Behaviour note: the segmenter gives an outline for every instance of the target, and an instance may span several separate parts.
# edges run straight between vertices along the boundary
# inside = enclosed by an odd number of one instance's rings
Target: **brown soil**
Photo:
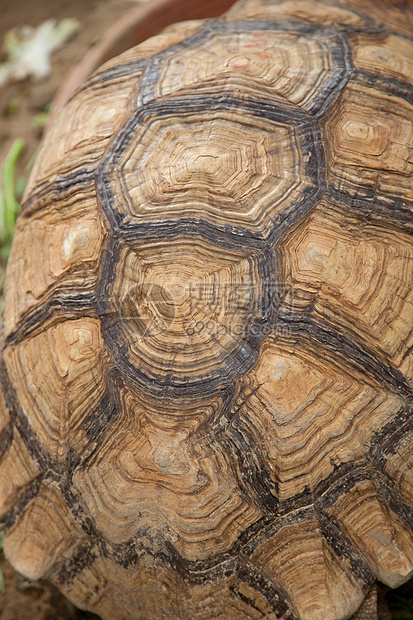
[[[91,620],[99,618],[90,613],[79,610],[71,603],[55,588],[51,584],[44,582],[37,584],[29,584],[17,576],[7,561],[3,560],[1,564],[5,581],[4,592],[0,592],[0,620]]]
[[[33,117],[44,111],[45,106],[50,103],[59,84],[71,66],[80,60],[85,52],[104,30],[124,12],[136,4],[135,0],[52,0],[0,0],[0,39],[2,43],[5,32],[14,27],[24,25],[38,26],[47,19],[54,18],[58,20],[68,17],[75,17],[81,22],[81,30],[66,44],[52,55],[52,73],[46,80],[36,83],[30,80],[0,87],[0,164],[2,163],[14,139],[21,136],[27,144],[18,171],[21,175],[35,153],[38,146],[42,130],[33,126]]]

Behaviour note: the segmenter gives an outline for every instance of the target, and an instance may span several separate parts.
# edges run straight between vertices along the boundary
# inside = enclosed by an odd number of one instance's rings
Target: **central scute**
[[[124,248],[116,269],[115,285],[109,297],[109,319],[102,318],[103,335],[119,361],[120,368],[131,378],[155,393],[163,393],[171,389],[175,395],[187,395],[219,385],[227,385],[252,366],[259,352],[259,346],[275,319],[279,296],[275,274],[275,258],[273,252],[259,252],[250,255],[244,251],[216,248],[204,242],[179,240],[173,241],[161,241]]]
[[[197,117],[187,116],[169,119],[168,124],[156,120],[150,125],[151,141],[148,149],[145,134],[128,156],[126,163],[122,167],[122,176],[124,188],[136,209],[136,216],[157,217],[162,213],[167,217],[191,215],[205,213],[222,221],[235,220],[246,223],[257,223],[262,217],[264,208],[278,209],[289,192],[295,195],[302,182],[296,173],[298,155],[294,137],[288,128],[274,125],[271,132],[263,123],[240,124],[232,113],[221,113],[219,117],[206,122],[202,115]]]
[[[115,219],[119,232],[130,240],[156,237],[171,230],[206,234],[211,239],[219,237],[222,242],[229,236],[240,246],[255,244],[266,246],[271,245],[289,223],[310,209],[324,191],[323,179],[318,176],[324,156],[318,126],[310,116],[294,105],[274,103],[264,106],[258,101],[243,101],[231,94],[219,97],[195,96],[190,102],[184,97],[146,103],[121,130],[101,164],[97,180],[97,187],[102,205],[111,220]]]

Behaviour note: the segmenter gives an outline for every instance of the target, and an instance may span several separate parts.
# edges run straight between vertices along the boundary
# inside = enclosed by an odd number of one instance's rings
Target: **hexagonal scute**
[[[345,202],[351,201],[357,207],[358,202],[368,204],[373,210],[379,208],[382,203],[389,208],[408,208],[410,212],[410,226],[413,206],[413,106],[408,94],[402,87],[398,89],[397,84],[380,84],[373,73],[365,75],[349,83],[341,101],[341,105],[330,112],[322,121],[329,147],[328,165],[331,184],[335,193]]]
[[[94,319],[83,318],[60,323],[30,338],[6,348],[4,352],[4,365],[12,385],[19,385],[19,406],[22,423],[28,426],[27,435],[33,434],[42,449],[52,461],[66,463],[72,452],[79,454],[89,443],[87,431],[82,424],[92,410],[96,408],[106,393],[106,378],[108,359],[101,336],[99,323]]]
[[[9,265],[9,277],[5,285],[4,333],[6,338],[15,340],[20,338],[26,333],[34,330],[39,322],[49,322],[53,320],[64,302],[71,300],[74,315],[77,309],[89,304],[98,280],[98,273],[105,233],[98,210],[95,192],[89,187],[77,187],[74,181],[68,191],[49,188],[47,201],[41,199],[35,200],[31,206],[31,214],[18,222],[15,232],[15,244],[12,250]],[[42,250],[34,253],[30,250],[36,246]],[[19,288],[12,284],[19,281]]]
[[[49,481],[44,481],[39,487],[33,497],[28,496],[23,510],[13,521],[9,521],[4,540],[4,546],[5,552],[16,569],[31,580],[37,580],[47,575],[57,563],[61,562],[63,556],[67,559],[76,554],[76,550],[86,543],[86,537],[80,526],[74,518],[57,485]],[[30,536],[26,535],[30,529]]]
[[[284,245],[282,252],[285,256],[286,280],[290,283],[288,296],[279,312],[304,317],[310,315],[316,322],[327,324],[352,336],[353,342],[359,342],[372,351],[374,359],[402,374],[409,384],[413,386],[413,269],[413,249],[410,237],[405,231],[386,229],[371,223],[366,223],[354,214],[348,214],[343,206],[335,206],[324,200],[295,231]]]
[[[232,243],[261,245],[269,238],[272,242],[294,221],[311,208],[324,189],[323,178],[324,156],[318,127],[313,120],[298,109],[287,105],[245,102],[241,119],[237,108],[241,103],[236,96],[195,95],[190,102],[185,98],[151,102],[139,109],[121,130],[103,159],[98,174],[98,195],[109,219],[126,240],[155,237],[160,234],[202,233],[212,239],[229,237]]]
[[[348,43],[345,37],[336,31],[318,26],[296,22],[222,21],[215,20],[206,23],[204,28],[183,43],[161,53],[149,64],[143,77],[138,97],[138,104],[142,105],[153,99],[196,92],[209,95],[238,92],[243,92],[243,97],[296,105],[301,109],[312,114],[320,113],[337,95],[351,74],[351,63]]]
[[[123,376],[136,387],[158,395],[161,400],[167,397],[201,398],[217,389],[225,388],[252,366],[256,358],[258,344],[265,336],[259,325],[273,325],[280,297],[275,276],[277,269],[275,254],[270,251],[251,252],[238,249],[226,249],[199,239],[191,241],[179,238],[172,241],[156,241],[129,245],[109,254],[107,270],[114,273],[112,286],[105,282],[105,292],[99,295],[99,311],[104,339]]]

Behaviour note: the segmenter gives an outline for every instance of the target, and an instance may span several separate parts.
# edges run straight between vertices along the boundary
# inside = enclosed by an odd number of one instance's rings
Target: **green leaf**
[[[41,589],[42,587],[40,583],[41,582],[33,581],[29,580],[24,577],[18,573],[16,572],[17,581],[18,589],[22,590],[33,589]]]
[[[17,138],[13,143],[7,155],[3,168],[3,197],[4,201],[3,208],[3,228],[6,238],[11,238],[13,234],[16,219],[19,208],[19,204],[16,197],[15,184],[14,179],[16,164],[25,147],[25,141],[21,138]]]

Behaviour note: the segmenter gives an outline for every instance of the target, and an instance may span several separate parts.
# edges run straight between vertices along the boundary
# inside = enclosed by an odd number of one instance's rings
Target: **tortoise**
[[[219,18],[178,23],[103,65],[77,91],[50,126],[26,189],[7,271],[2,339],[0,446],[0,513],[5,522],[4,551],[15,568],[30,579],[49,578],[77,605],[108,619],[230,619],[337,620],[347,618],[377,618],[376,580],[395,588],[413,575],[412,282],[413,4],[400,0],[241,0]]]

